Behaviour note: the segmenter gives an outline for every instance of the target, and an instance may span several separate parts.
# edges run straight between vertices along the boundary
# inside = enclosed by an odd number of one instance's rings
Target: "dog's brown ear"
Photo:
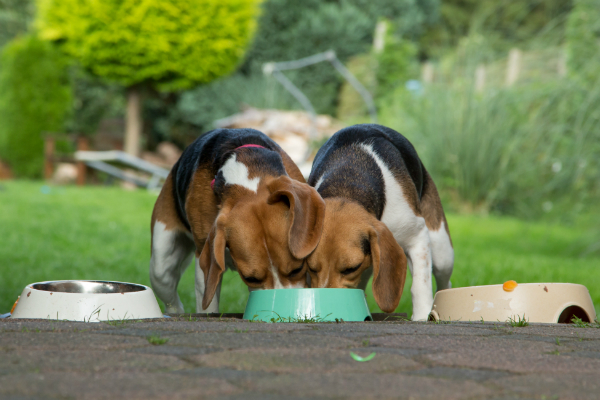
[[[216,292],[218,285],[225,270],[225,250],[226,244],[224,219],[221,215],[215,222],[206,240],[202,251],[199,258],[200,267],[204,274],[205,290],[202,302],[202,308],[207,309],[211,302]]]
[[[398,305],[402,294],[405,282],[407,270],[407,260],[404,251],[396,241],[391,232],[383,223],[378,220],[369,236],[373,269],[373,275],[372,288],[374,297],[381,310],[387,313],[393,312]]]
[[[290,227],[288,237],[288,242],[290,251],[295,258],[302,259],[306,257],[314,251],[320,240],[323,229],[325,213],[325,202],[314,188],[305,183],[301,183],[293,180],[286,176],[282,176],[269,183],[268,188],[271,193],[267,201],[269,205],[282,201],[289,205],[290,211]]]

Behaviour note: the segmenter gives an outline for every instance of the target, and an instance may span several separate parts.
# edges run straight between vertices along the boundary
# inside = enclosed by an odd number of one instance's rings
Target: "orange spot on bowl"
[[[20,296],[19,296],[12,307],[10,313],[12,314],[14,311],[16,307],[18,302],[19,302]]]
[[[508,292],[512,292],[517,286],[518,285],[516,281],[512,280],[508,280],[510,281],[506,281],[503,285],[503,290]]]

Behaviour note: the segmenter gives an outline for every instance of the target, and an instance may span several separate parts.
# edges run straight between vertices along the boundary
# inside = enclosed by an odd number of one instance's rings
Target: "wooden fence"
[[[488,87],[513,86],[517,84],[532,81],[548,80],[563,77],[567,74],[565,53],[561,50],[556,48],[526,52],[513,47],[505,58],[488,64],[478,64],[474,69],[472,77],[476,91],[482,91]],[[442,71],[440,67],[430,62],[424,62],[421,68],[421,79],[424,84],[442,82],[451,83],[457,70],[462,70],[458,67],[449,72]]]

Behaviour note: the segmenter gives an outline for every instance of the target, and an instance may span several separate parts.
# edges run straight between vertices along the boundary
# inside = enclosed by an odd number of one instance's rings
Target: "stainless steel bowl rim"
[[[34,290],[70,294],[68,293],[83,294],[89,293],[100,294],[113,294],[137,292],[148,290],[146,286],[138,284],[114,281],[92,280],[61,280],[59,281],[46,281],[31,284],[27,287]]]

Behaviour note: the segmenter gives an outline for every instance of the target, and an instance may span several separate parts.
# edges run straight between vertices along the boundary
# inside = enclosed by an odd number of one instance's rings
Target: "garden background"
[[[400,131],[412,141],[439,188],[448,217],[456,253],[453,286],[496,284],[511,279],[521,282],[574,282],[588,286],[597,310],[600,305],[600,152],[600,0],[528,0],[509,2],[465,0],[306,0],[298,3],[291,0],[193,0],[186,7],[173,0],[92,2],[84,0],[0,0],[0,178],[0,246],[0,312],[8,311],[26,283],[62,279],[110,279],[148,284],[150,245],[149,219],[156,194],[145,190],[125,190],[117,184],[100,181],[82,188],[43,180],[44,132],[84,135],[92,139],[107,131],[123,139],[125,149],[133,154],[153,150],[165,140],[182,148],[213,126],[213,122],[248,108],[294,110],[302,106],[262,68],[265,62],[293,60],[331,49],[375,98],[379,122]],[[286,72],[286,76],[307,95],[318,113],[332,115],[344,125],[370,121],[357,93],[326,62],[300,70]],[[224,279],[222,312],[242,312],[248,292],[236,273],[228,272]],[[193,268],[188,269],[178,290],[187,311],[194,311]],[[72,141],[57,141],[57,151],[67,156],[74,151]],[[410,290],[405,290],[398,312],[410,312]],[[373,311],[378,311],[369,290],[368,299]],[[315,151],[323,140],[309,143]]]

